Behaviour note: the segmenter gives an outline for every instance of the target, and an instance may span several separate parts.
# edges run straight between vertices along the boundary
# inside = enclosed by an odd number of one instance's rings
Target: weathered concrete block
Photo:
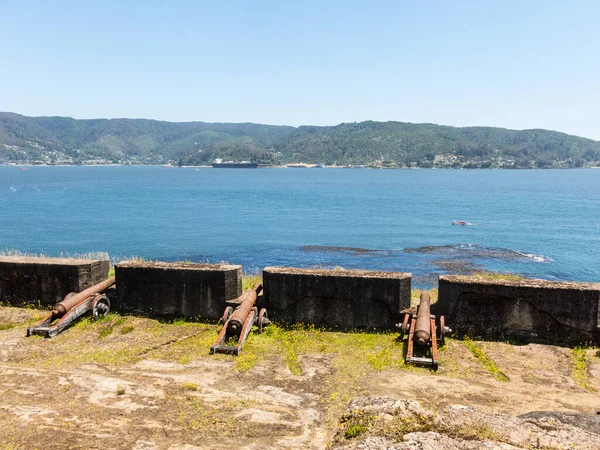
[[[432,312],[446,315],[446,323],[458,333],[481,337],[501,339],[515,337],[525,341],[565,344],[575,344],[588,340],[598,340],[600,336],[600,284],[592,283],[558,282],[528,279],[518,280],[492,280],[481,277],[444,275],[439,277],[439,299]]]
[[[109,271],[109,261],[84,259],[11,256],[0,256],[0,301],[16,306],[30,304],[52,305],[61,300],[70,292],[79,292],[106,279]]]
[[[400,317],[400,311],[410,306],[411,290],[411,273],[375,272],[355,270],[321,270],[278,267],[268,267],[263,270],[264,297],[268,308],[269,316],[272,320],[291,323],[304,323],[344,329],[365,328],[392,329]]]
[[[242,291],[241,266],[236,265],[150,262],[139,262],[132,261],[116,264],[115,270],[118,298],[117,308],[125,311],[165,317],[201,317],[207,319],[217,319],[221,317],[226,306],[225,302],[241,295]]]

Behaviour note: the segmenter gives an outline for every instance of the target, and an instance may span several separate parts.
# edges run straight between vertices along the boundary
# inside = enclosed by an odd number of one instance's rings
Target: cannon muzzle
[[[418,307],[414,338],[415,342],[420,345],[424,345],[428,344],[431,338],[431,326],[430,307],[431,297],[429,293],[423,292],[420,297],[420,303]]]
[[[230,316],[227,326],[227,333],[234,335],[239,336],[246,320],[256,302],[258,295],[262,290],[262,284],[255,284],[251,290],[244,292],[240,298],[241,302],[240,304]]]

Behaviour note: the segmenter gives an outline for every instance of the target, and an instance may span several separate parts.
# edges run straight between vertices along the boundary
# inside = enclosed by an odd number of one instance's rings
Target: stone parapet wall
[[[446,321],[457,333],[480,337],[499,339],[518,338],[529,342],[545,342],[563,344],[576,344],[587,341],[600,341],[600,284],[594,283],[559,282],[526,279],[516,280],[490,279],[474,276],[456,276],[446,275],[439,278],[439,299],[432,312],[446,315]]]
[[[109,260],[84,259],[12,256],[0,256],[0,302],[14,306],[31,305],[49,306],[61,301],[69,292],[79,292],[106,279],[109,271]]]
[[[238,265],[147,262],[130,261],[116,264],[115,271],[118,299],[116,308],[122,311],[162,317],[184,317],[210,319],[217,319],[222,317],[227,301],[237,298],[242,292],[242,268]]]
[[[263,270],[264,295],[270,319],[281,322],[313,324],[320,327],[330,327],[338,329],[393,329],[400,318],[400,311],[410,307],[411,291],[411,273],[377,272],[354,270],[321,270],[278,267],[268,267]]]

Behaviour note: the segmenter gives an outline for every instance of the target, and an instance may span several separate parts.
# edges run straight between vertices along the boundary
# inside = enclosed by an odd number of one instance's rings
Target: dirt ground
[[[600,359],[595,348],[576,353],[567,348],[531,344],[522,346],[493,342],[472,342],[470,347],[460,340],[449,339],[442,350],[439,372],[404,365],[403,357],[404,344],[396,342],[397,334],[340,333],[304,327],[285,331],[274,326],[264,334],[252,333],[240,357],[208,354],[220,328],[217,324],[175,322],[163,323],[149,319],[112,314],[97,323],[84,319],[55,338],[25,337],[25,329],[43,316],[41,311],[0,306],[0,449],[25,448],[68,448],[169,449],[222,448],[261,449],[270,448],[325,449],[338,428],[340,417],[350,401],[359,396],[395,396],[418,401],[431,412],[450,404],[473,406],[486,411],[516,415],[541,410],[581,412],[593,414],[600,410]],[[473,344],[481,351],[476,355]]]

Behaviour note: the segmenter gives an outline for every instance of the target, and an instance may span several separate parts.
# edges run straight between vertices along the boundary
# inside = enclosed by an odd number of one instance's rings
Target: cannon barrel
[[[96,294],[102,293],[110,287],[115,284],[115,277],[112,277],[85,290],[72,296],[54,305],[52,313],[56,318],[61,318],[72,308],[83,301]]]
[[[239,298],[241,303],[235,310],[230,317],[227,326],[227,331],[231,334],[236,335],[240,335],[242,329],[245,321],[253,308],[259,294],[262,290],[262,284],[255,284],[252,289],[244,292]]]
[[[414,339],[417,344],[422,345],[426,345],[429,341],[431,337],[430,307],[431,295],[426,292],[422,292],[420,298],[420,302],[417,313],[417,319],[415,327]]]

